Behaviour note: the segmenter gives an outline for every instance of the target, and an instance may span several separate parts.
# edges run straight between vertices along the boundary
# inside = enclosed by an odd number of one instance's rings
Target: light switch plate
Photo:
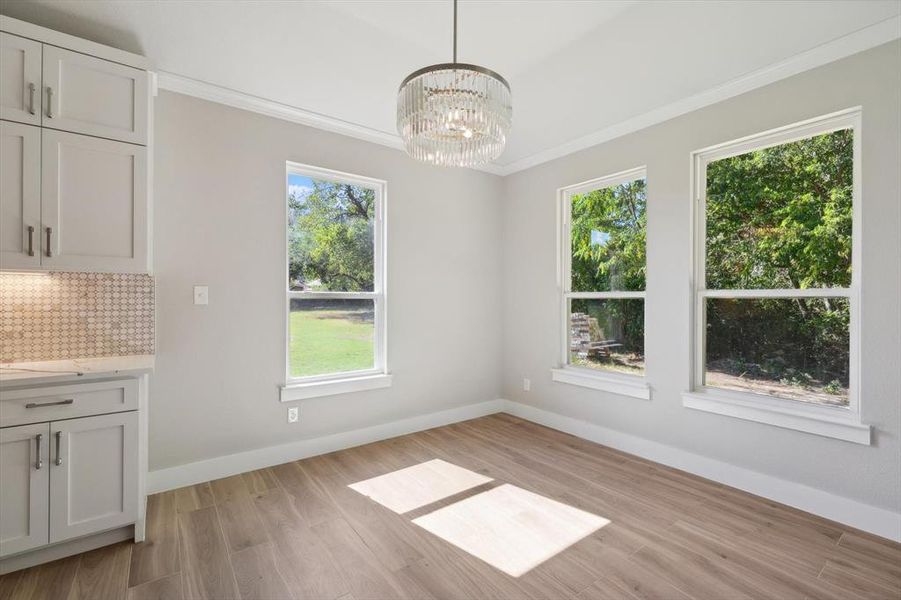
[[[530,379],[524,377],[523,382],[523,390],[526,391],[530,391]]]
[[[294,423],[298,422],[299,418],[299,407],[288,407],[288,423]]]
[[[207,305],[209,302],[209,295],[208,286],[195,285],[193,291],[194,305]]]

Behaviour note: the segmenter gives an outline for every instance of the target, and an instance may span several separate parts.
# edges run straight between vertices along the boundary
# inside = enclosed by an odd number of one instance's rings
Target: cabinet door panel
[[[43,46],[43,76],[44,88],[42,96],[44,112],[43,126],[57,129],[141,144],[147,144],[148,72],[93,57],[51,46]]]
[[[56,542],[132,523],[137,519],[137,412],[129,412],[61,421],[51,423],[50,526],[50,543]]]
[[[44,545],[48,543],[49,465],[48,455],[49,445],[49,424],[44,423],[0,429],[0,556],[10,555]]]
[[[41,63],[42,45],[38,42],[6,33],[0,33],[0,118],[36,125],[41,125],[41,112],[40,107],[42,83]]]
[[[0,268],[7,269],[37,268],[40,264],[40,189],[41,131],[38,127],[9,122],[0,122]]]
[[[44,129],[42,149],[42,241],[45,245],[41,264],[50,269],[128,272],[143,272],[147,270],[147,216],[146,195],[147,183],[146,148],[136,145]]]

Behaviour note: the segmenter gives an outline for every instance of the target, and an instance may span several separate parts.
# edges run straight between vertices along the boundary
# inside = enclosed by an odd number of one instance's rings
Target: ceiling
[[[507,171],[559,155],[599,132],[614,132],[623,126],[714,90],[826,47],[863,49],[848,42],[880,27],[881,35],[866,37],[875,43],[901,36],[899,0],[703,1],[599,0],[460,0],[459,59],[495,69],[512,83],[515,121],[507,149],[496,164]],[[3,0],[1,13],[149,57],[160,71],[280,103],[386,137],[394,135],[396,87],[408,73],[424,65],[451,60],[452,5],[450,0],[358,0],[286,2],[224,0],[220,1]]]

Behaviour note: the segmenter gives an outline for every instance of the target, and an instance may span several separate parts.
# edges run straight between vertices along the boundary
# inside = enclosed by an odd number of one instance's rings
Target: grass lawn
[[[299,377],[373,368],[374,360],[374,335],[373,314],[371,310],[340,309],[336,310],[312,309],[308,310],[293,310],[290,314],[290,369],[292,377]]]

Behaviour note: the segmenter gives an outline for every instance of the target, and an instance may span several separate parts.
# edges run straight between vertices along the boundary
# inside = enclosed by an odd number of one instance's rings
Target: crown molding
[[[160,70],[156,75],[158,88],[249,111],[275,118],[347,136],[403,151],[403,142],[398,135],[278,102],[195,79]],[[500,167],[493,164],[474,169],[494,174],[500,174]]]
[[[901,16],[896,16],[851,33],[713,88],[652,110],[592,133],[510,163],[486,165],[475,170],[502,176],[513,174],[634,132],[733,97],[894,40],[901,37]],[[376,129],[172,73],[161,71],[157,73],[159,88],[347,136],[403,151],[403,142],[397,134]]]
[[[500,166],[499,174],[503,176],[513,174],[634,132],[770,84],[803,72],[869,49],[901,37],[901,16],[895,16],[833,40],[705,91],[657,108],[595,132],[518,160]]]

